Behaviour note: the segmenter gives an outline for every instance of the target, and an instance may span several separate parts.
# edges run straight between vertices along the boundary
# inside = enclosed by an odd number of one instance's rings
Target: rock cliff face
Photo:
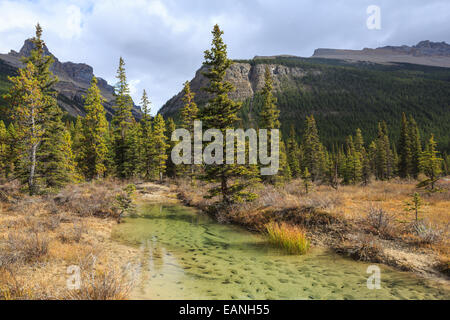
[[[66,62],[62,63],[45,47],[45,55],[52,55],[54,59],[54,63],[50,70],[58,77],[59,81],[55,86],[55,89],[58,93],[58,104],[72,116],[84,116],[85,112],[83,105],[83,95],[85,95],[94,74],[93,68],[87,64],[81,63]],[[34,47],[33,43],[29,39],[25,41],[23,46],[19,52],[13,50],[8,54],[0,54],[0,60],[15,68],[22,67],[21,58],[29,56]],[[106,101],[104,106],[109,120],[114,112],[112,107],[114,102],[114,88],[103,79],[98,77],[98,85],[101,92]],[[133,110],[133,114],[136,118],[140,118],[142,113],[139,107],[134,106]]]
[[[366,48],[362,50],[350,50],[328,49],[317,49],[312,58],[318,58],[339,59],[353,61],[366,61],[380,63],[400,62],[441,67],[450,67],[450,45],[444,42],[432,42],[427,40],[419,42],[416,46],[389,46],[373,49]]]
[[[257,92],[261,90],[264,85],[264,75],[266,66],[268,66],[272,73],[274,82],[274,89],[279,90],[282,82],[289,81],[289,79],[304,77],[309,72],[298,67],[288,67],[283,65],[273,64],[254,64],[237,62],[232,65],[227,72],[226,77],[227,81],[231,82],[235,87],[235,91],[229,94],[230,98],[236,101],[244,101],[248,98],[252,97]],[[196,93],[195,100],[200,105],[206,103],[209,99],[208,94],[200,89],[208,85],[208,79],[204,77],[202,73],[206,71],[204,66],[197,71],[195,76],[191,82],[191,90]],[[181,92],[172,98],[161,108],[160,113],[166,117],[173,117],[183,106],[182,98],[185,93]]]

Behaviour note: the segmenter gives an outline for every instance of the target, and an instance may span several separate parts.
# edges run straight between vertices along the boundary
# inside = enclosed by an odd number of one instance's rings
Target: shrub
[[[343,253],[358,261],[371,262],[383,262],[383,250],[382,248],[373,236],[367,235],[362,235],[354,242],[350,245],[344,245],[337,249],[338,252]]]
[[[307,253],[310,247],[310,242],[307,238],[304,231],[300,228],[283,223],[280,224],[272,222],[265,226],[267,235],[269,239],[269,242],[283,249],[290,254],[300,254],[302,255]]]
[[[375,208],[371,207],[369,212],[364,222],[369,226],[371,232],[385,237],[391,238],[394,232],[393,221],[393,217],[382,209],[380,208]]]
[[[421,244],[435,244],[440,243],[443,239],[444,231],[439,229],[435,229],[431,224],[427,224],[423,221],[413,222],[410,228],[412,232],[417,238],[418,242]]]
[[[33,262],[38,260],[44,256],[48,254],[48,247],[49,241],[47,237],[36,232],[34,233],[9,233],[6,243],[7,251],[12,254],[16,262]]]

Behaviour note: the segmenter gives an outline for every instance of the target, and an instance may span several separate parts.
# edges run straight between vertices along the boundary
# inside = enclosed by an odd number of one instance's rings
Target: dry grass
[[[80,289],[76,290],[67,290],[63,296],[64,300],[126,300],[130,293],[132,286],[132,282],[128,280],[126,275],[122,272],[117,271],[113,268],[106,271],[94,271],[84,277],[86,281],[82,281]]]
[[[75,265],[80,267],[85,278],[84,292],[74,293],[71,299],[78,298],[74,295],[79,294],[78,299],[126,299],[128,294],[127,285],[116,277],[117,273],[105,269],[105,265],[120,267],[131,259],[129,249],[110,240],[111,229],[116,224],[114,202],[115,196],[122,193],[123,185],[113,181],[105,181],[101,183],[89,183],[73,186],[69,186],[57,195],[51,195],[31,197],[20,193],[17,185],[13,184],[0,187],[2,194],[0,209],[0,299],[60,299],[69,298],[66,288],[67,267]],[[96,280],[92,284],[89,280]]]
[[[281,248],[290,254],[298,254],[303,255],[307,253],[310,247],[310,241],[307,239],[306,234],[301,228],[290,225],[283,223],[280,224],[272,222],[265,226],[266,230],[266,234],[269,240],[269,242],[276,246]]]

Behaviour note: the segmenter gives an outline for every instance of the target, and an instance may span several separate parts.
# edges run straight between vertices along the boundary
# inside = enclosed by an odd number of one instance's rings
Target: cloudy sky
[[[124,57],[133,97],[138,103],[143,89],[147,89],[153,103],[154,112],[181,89],[183,81],[190,80],[203,61],[203,51],[209,47],[211,38],[210,32],[214,23],[219,23],[224,30],[230,58],[251,58],[257,55],[289,54],[310,57],[316,48],[358,49],[388,45],[412,45],[422,40],[443,41],[450,43],[450,1],[446,0],[284,0],[133,0],[84,0],[64,1],[42,0],[0,0],[0,53],[7,53],[11,49],[18,51],[26,38],[33,36],[35,23],[39,21],[44,29],[44,37],[51,52],[62,61],[84,62],[94,67],[95,74],[115,84],[115,73],[120,55]],[[368,5],[378,5],[381,9],[381,30],[369,30],[366,25]]]

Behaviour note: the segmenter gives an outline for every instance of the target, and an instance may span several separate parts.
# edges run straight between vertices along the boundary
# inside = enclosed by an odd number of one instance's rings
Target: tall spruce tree
[[[265,67],[265,83],[260,93],[263,102],[261,110],[259,114],[259,121],[258,125],[260,129],[264,129],[268,130],[268,142],[272,140],[271,130],[276,129],[280,130],[280,123],[279,119],[280,111],[276,105],[277,101],[273,94],[273,81],[271,72],[268,66]],[[280,169],[277,175],[273,176],[262,176],[262,180],[274,184],[283,180],[290,179],[292,173],[287,162],[286,151],[286,147],[280,134],[278,143],[279,145],[279,159]],[[269,146],[260,144],[260,148],[266,148]]]
[[[409,123],[409,132],[411,159],[411,163],[410,174],[416,179],[418,178],[421,169],[420,164],[420,159],[422,152],[422,145],[420,132],[418,126],[416,122],[412,116],[410,116]]]
[[[172,118],[168,118],[166,122],[166,134],[168,141],[167,154],[166,175],[170,178],[176,178],[179,173],[179,167],[173,163],[171,155],[171,153],[176,144],[176,142],[172,141],[171,138],[173,133],[176,129],[176,126],[174,121]]]
[[[133,103],[130,94],[129,86],[127,80],[125,68],[125,63],[122,57],[119,58],[119,65],[116,77],[118,81],[115,92],[116,96],[114,108],[115,112],[112,121],[114,150],[116,171],[117,175],[122,178],[130,178],[130,168],[131,166],[129,156],[130,147],[129,143],[135,140],[128,137],[129,131],[135,121],[132,115],[132,111]]]
[[[142,140],[141,147],[141,152],[140,171],[145,180],[150,180],[154,174],[153,157],[155,153],[154,146],[154,141],[152,131],[152,119],[150,114],[151,110],[151,104],[147,95],[146,91],[144,90],[142,95],[141,104],[143,111],[143,116],[141,120],[141,136]]]
[[[194,100],[195,94],[191,90],[189,81],[184,82],[184,94],[183,101],[185,104],[181,112],[181,127],[189,131],[191,138],[191,151],[194,151],[194,121],[198,120],[199,114],[199,110]],[[190,165],[184,166],[183,171],[190,176],[192,181],[199,170],[199,165],[194,165],[194,152],[191,153]]]
[[[399,166],[398,170],[400,178],[407,178],[411,172],[412,166],[411,140],[410,133],[410,125],[408,121],[405,112],[402,115],[402,123],[400,135],[400,139],[398,144],[399,146]]]
[[[235,89],[232,84],[225,80],[226,73],[232,62],[227,56],[227,47],[222,38],[223,33],[220,29],[218,25],[214,25],[213,33],[212,49],[205,51],[205,60],[204,65],[208,70],[203,74],[209,81],[208,85],[204,90],[211,95],[208,103],[201,112],[201,119],[206,129],[216,129],[221,131],[224,137],[227,129],[233,129],[239,119],[237,114],[241,107],[241,103],[237,103],[230,99],[228,94]],[[256,195],[246,191],[247,187],[255,182],[257,178],[253,169],[243,165],[229,165],[222,162],[223,163],[205,165],[205,174],[202,178],[208,182],[220,184],[209,190],[209,197],[221,195],[223,203],[230,204],[237,201],[253,200]],[[225,146],[222,154],[225,154]]]
[[[82,139],[82,166],[84,175],[88,179],[98,179],[104,176],[106,169],[105,161],[108,153],[107,144],[108,123],[106,119],[105,111],[103,105],[105,101],[97,85],[98,81],[94,76],[91,82],[91,86],[88,90],[84,106],[86,111],[86,115],[84,119],[82,128],[83,132]]]
[[[166,129],[166,125],[164,119],[161,114],[158,114],[154,120],[153,138],[154,142],[154,147],[155,153],[153,158],[156,171],[161,182],[167,166],[167,161],[168,157],[167,153],[167,149],[169,146],[167,143],[167,138],[165,135]]]
[[[290,133],[289,137],[287,141],[287,156],[288,164],[290,168],[291,172],[293,178],[300,178],[302,173],[301,171],[300,162],[300,149],[297,141],[296,136],[295,130],[293,126],[291,126]]]
[[[420,166],[423,172],[429,179],[429,184],[431,185],[431,189],[434,190],[435,186],[440,174],[442,173],[442,159],[438,157],[437,144],[433,135],[432,135],[426,146],[425,150],[422,154],[420,158]]]
[[[307,168],[311,175],[311,180],[314,182],[320,179],[326,165],[324,155],[324,148],[320,140],[318,131],[315,119],[313,115],[306,117],[305,127],[305,131],[303,137],[302,147],[303,153],[303,158],[302,167]]]

